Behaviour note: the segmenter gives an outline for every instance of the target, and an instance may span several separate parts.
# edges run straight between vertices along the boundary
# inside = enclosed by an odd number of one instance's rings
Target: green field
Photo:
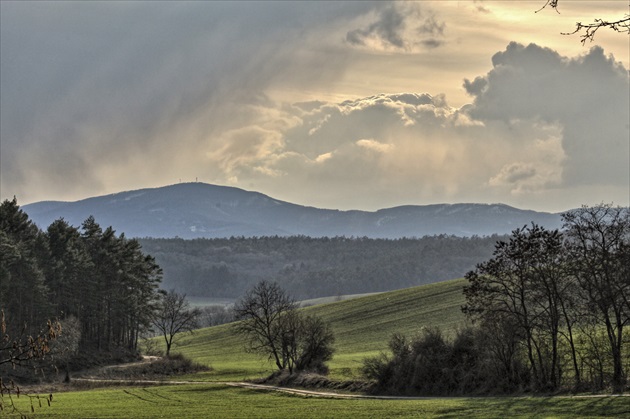
[[[235,388],[217,383],[206,383],[197,385],[112,388],[78,392],[56,393],[51,406],[35,407],[35,417],[65,418],[318,418],[382,418],[391,417],[494,418],[519,417],[523,418],[552,417],[565,418],[626,417],[630,416],[630,402],[627,397],[577,398],[457,398],[415,400],[375,400],[371,399],[349,400],[294,396],[281,393]],[[21,406],[26,413],[30,412],[28,402],[21,397]]]
[[[460,279],[449,281],[305,308],[306,313],[317,315],[330,322],[336,337],[334,358],[329,364],[331,377],[338,379],[356,378],[363,358],[387,349],[387,344],[393,333],[397,332],[412,335],[427,326],[439,326],[448,332],[465,323],[465,319],[461,312],[460,308],[464,301],[462,290],[466,280]],[[211,366],[214,371],[195,376],[197,380],[238,380],[261,377],[272,372],[273,368],[268,362],[257,355],[246,353],[242,340],[232,332],[230,324],[200,330],[181,339],[173,352],[180,352],[198,362]]]

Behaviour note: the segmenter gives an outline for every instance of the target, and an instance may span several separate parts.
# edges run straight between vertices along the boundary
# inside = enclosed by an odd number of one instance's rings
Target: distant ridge
[[[62,217],[72,225],[78,226],[92,214],[102,226],[111,226],[128,237],[181,238],[216,238],[236,236],[280,236],[303,235],[315,237],[336,236],[382,238],[418,237],[440,234],[463,236],[503,234],[533,222],[549,228],[559,228],[561,224],[560,214],[556,214],[517,209],[503,204],[438,204],[422,206],[407,205],[370,212],[357,210],[343,211],[302,206],[278,200],[257,192],[246,191],[242,189],[194,182],[177,184],[163,187],[123,192],[90,198],[74,202],[42,201],[21,207],[39,227],[44,229],[55,220]]]

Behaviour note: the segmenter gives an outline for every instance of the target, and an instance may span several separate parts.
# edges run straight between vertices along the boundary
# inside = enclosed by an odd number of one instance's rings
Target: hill
[[[382,238],[421,237],[426,235],[443,234],[462,236],[504,234],[533,221],[548,228],[560,227],[560,215],[519,209],[501,204],[441,204],[422,206],[403,206],[373,211],[342,211],[302,206],[278,200],[260,193],[229,187],[198,183],[183,183],[163,187],[123,192],[71,202],[46,201],[25,205],[21,207],[40,228],[45,229],[56,219],[63,218],[76,227],[92,214],[101,225],[112,226],[117,232],[124,232],[127,237],[179,238],[216,238],[238,236],[285,236],[304,235],[312,237],[346,236]]]
[[[310,307],[304,309],[307,313],[317,315],[330,322],[336,337],[336,353],[329,364],[332,376],[340,379],[356,377],[362,361],[367,356],[374,355],[387,349],[388,342],[393,333],[400,332],[411,336],[421,330],[422,327],[438,326],[449,332],[466,323],[460,308],[464,301],[462,290],[466,282],[462,279],[443,282]],[[194,334],[183,337],[173,352],[181,352],[199,362],[212,366],[213,371],[194,376],[209,380],[235,380],[264,376],[274,371],[271,364],[255,355],[246,352],[242,341],[227,324],[198,330]]]

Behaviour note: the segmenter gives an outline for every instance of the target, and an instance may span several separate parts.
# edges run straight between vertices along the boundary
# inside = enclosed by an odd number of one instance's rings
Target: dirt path
[[[439,398],[442,399],[454,399],[458,397],[407,397],[385,396],[339,393],[309,390],[250,383],[246,382],[197,381],[179,380],[147,380],[113,379],[81,378],[76,378],[72,380],[77,382],[94,383],[130,385],[186,385],[227,386],[266,391],[273,391],[296,395],[300,395],[306,397],[315,397],[345,399],[372,399],[395,400],[426,400]]]
[[[443,400],[458,399],[485,398],[485,396],[477,397],[444,397],[419,397],[385,396],[357,394],[340,393],[299,389],[244,382],[220,382],[180,380],[127,380],[84,378],[77,378],[72,381],[132,385],[197,385],[216,386],[220,385],[265,391],[273,391],[302,396],[307,397],[313,397],[343,399],[366,399],[389,400],[432,400],[439,399]],[[568,398],[594,398],[617,397],[630,397],[630,393],[613,395],[607,394],[575,395],[541,396],[519,396],[524,398],[539,397]]]
[[[125,369],[142,365],[150,363],[161,358],[162,357],[156,356],[151,356],[143,355],[141,360],[137,361],[120,364],[116,364],[100,367],[96,370],[101,370],[106,371],[104,370],[121,369]]]
[[[284,387],[262,384],[256,384],[248,382],[214,381],[170,380],[132,379],[98,378],[99,372],[103,372],[115,369],[124,369],[149,363],[158,359],[161,357],[149,356],[143,356],[143,359],[132,363],[113,365],[102,367],[92,371],[88,374],[72,379],[73,382],[103,384],[136,385],[197,385],[210,387],[219,385],[243,388],[264,391],[273,391],[306,397],[313,397],[343,399],[367,399],[390,400],[427,400],[442,399],[444,400],[470,398],[472,397],[413,397],[369,395],[353,393],[338,393],[330,391],[321,391]],[[619,395],[608,395],[604,394],[586,395],[533,396],[520,396],[523,397],[547,397],[570,398],[593,398],[616,397],[629,397],[630,393],[626,393]]]

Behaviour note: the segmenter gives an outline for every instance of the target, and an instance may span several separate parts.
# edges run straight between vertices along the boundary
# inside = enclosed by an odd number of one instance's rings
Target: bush
[[[330,326],[319,317],[309,316],[304,316],[301,320],[301,338],[298,342],[299,347],[298,358],[295,364],[296,371],[312,371],[321,374],[328,374],[328,368],[325,363],[331,359],[334,352],[333,344],[334,342],[334,336]]]
[[[478,329],[466,328],[459,330],[452,341],[445,339],[440,329],[428,328],[422,331],[421,335],[411,340],[400,334],[393,335],[388,345],[392,356],[382,353],[377,356],[366,358],[363,362],[362,371],[365,377],[376,381],[375,389],[380,392],[390,394],[419,395],[458,395],[500,392],[505,384],[496,371],[502,371],[489,365],[494,362],[490,353],[484,350],[483,341],[484,337]]]

